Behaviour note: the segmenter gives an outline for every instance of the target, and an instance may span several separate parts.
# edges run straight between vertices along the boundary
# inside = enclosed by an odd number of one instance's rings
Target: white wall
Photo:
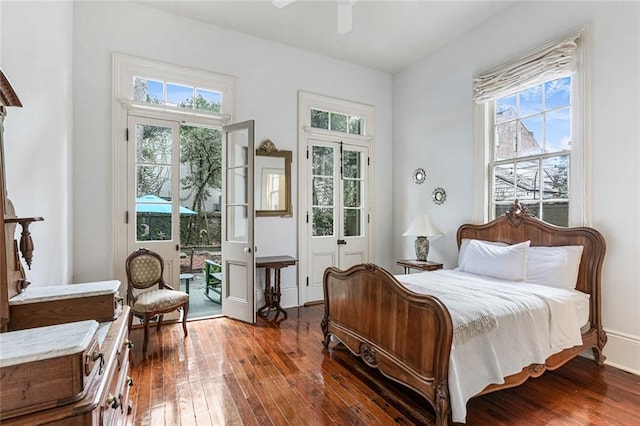
[[[393,80],[393,203],[407,208],[393,210],[394,236],[400,235],[408,226],[413,215],[422,211],[430,214],[434,222],[446,235],[433,243],[430,258],[445,262],[447,268],[457,264],[455,234],[459,224],[470,222],[473,209],[473,129],[472,79],[474,75],[538,46],[585,24],[590,24],[592,43],[587,47],[591,62],[591,82],[592,176],[592,226],[601,231],[608,243],[602,278],[604,326],[609,336],[609,343],[605,349],[608,362],[640,373],[640,280],[636,265],[640,256],[640,162],[640,4],[631,2],[543,2],[531,2],[512,6],[459,39],[396,75]],[[411,256],[413,239],[396,237],[394,251],[398,258]],[[431,191],[441,185],[447,192],[447,201],[439,207],[430,201]],[[427,181],[419,186],[411,183],[411,171],[422,166],[427,172]]]
[[[293,205],[297,207],[297,96],[299,89],[373,105],[376,109],[376,158],[386,159],[391,157],[391,76],[386,74],[191,20],[180,18],[140,4],[80,2],[75,5],[74,32],[74,117],[75,121],[73,186],[75,219],[74,281],[108,279],[112,273],[112,228],[111,224],[112,180],[111,53],[118,52],[238,77],[235,121],[256,119],[256,146],[269,137],[280,149],[293,150]],[[256,239],[259,255],[296,254],[297,226],[297,212],[293,218],[256,218]],[[391,208],[380,199],[375,211],[378,218],[376,262],[388,263],[391,258],[390,231]],[[386,194],[392,190],[386,169],[381,166],[378,170],[379,190]],[[297,281],[295,268],[285,268],[282,273],[283,287],[291,287]]]
[[[5,123],[6,172],[8,193],[19,216],[42,216],[46,220],[30,226],[35,246],[33,265],[27,276],[34,286],[68,283],[71,275],[71,249],[73,217],[71,210],[72,195],[70,191],[72,127],[72,29],[73,7],[69,2],[2,2],[0,15],[1,65],[23,104],[23,108],[10,108]]]

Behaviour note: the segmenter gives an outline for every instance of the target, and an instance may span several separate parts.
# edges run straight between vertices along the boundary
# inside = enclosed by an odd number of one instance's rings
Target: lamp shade
[[[409,228],[402,236],[422,236],[426,237],[442,235],[442,233],[432,222],[429,216],[425,214],[415,216]]]

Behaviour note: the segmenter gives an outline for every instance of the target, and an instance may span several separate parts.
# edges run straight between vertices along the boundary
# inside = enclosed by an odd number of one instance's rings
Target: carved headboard
[[[601,324],[600,294],[601,290],[601,273],[606,247],[605,239],[597,230],[587,227],[578,227],[568,228],[556,226],[542,221],[535,217],[529,215],[526,209],[516,200],[511,209],[504,215],[486,224],[478,225],[467,224],[460,227],[457,233],[457,242],[459,248],[463,239],[477,239],[491,241],[497,241],[512,244],[530,240],[532,246],[555,246],[578,245],[583,246],[583,250],[576,287],[576,289],[591,295],[591,309],[590,316],[592,325]]]

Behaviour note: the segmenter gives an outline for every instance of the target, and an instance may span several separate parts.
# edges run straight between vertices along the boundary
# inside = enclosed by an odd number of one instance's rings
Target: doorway
[[[374,155],[375,108],[370,105],[300,91],[298,107],[298,185],[300,189],[298,226],[299,232],[299,279],[301,283],[298,296],[300,305],[323,301],[323,274],[327,267],[346,269],[355,264],[370,262],[374,255],[374,237],[371,231],[374,227],[374,218],[371,213],[374,166],[370,160]]]
[[[309,264],[309,285],[307,289],[307,302],[323,301],[323,275],[326,268],[334,266],[344,270],[352,266],[369,261],[368,167],[368,147],[348,143],[348,139],[337,142],[308,138],[308,145],[311,167],[307,191],[308,196],[307,207],[309,214],[309,225],[306,230],[307,248],[307,260]]]
[[[180,282],[180,290],[190,293],[189,320],[218,315],[222,312],[221,278],[222,252],[221,242],[222,216],[221,212],[222,178],[222,129],[162,119],[156,119],[130,114],[128,121],[129,134],[135,136],[129,145],[128,159],[128,211],[136,211],[133,220],[128,220],[128,252],[144,247],[157,252],[165,259],[165,280],[173,285]]]

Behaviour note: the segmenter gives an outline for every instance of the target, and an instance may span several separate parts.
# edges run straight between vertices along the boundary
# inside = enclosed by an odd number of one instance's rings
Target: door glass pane
[[[345,150],[343,154],[343,174],[345,178],[360,178],[362,173],[361,172],[361,153],[357,151],[351,151]]]
[[[245,204],[248,202],[247,191],[247,170],[246,166],[241,168],[227,169],[227,204]]]
[[[220,209],[222,172],[221,171],[221,146],[222,133],[220,129],[181,125],[180,130],[180,241],[181,249],[185,247],[206,247],[212,251],[216,252],[220,250],[221,242],[221,214]],[[185,266],[189,271],[192,267],[190,261]]]
[[[334,206],[334,182],[333,178],[313,177],[313,190],[312,192],[313,202],[312,202],[314,206]]]
[[[361,181],[357,180],[343,180],[344,194],[344,207],[361,207]]]
[[[136,140],[136,216],[136,241],[161,241],[172,240],[172,171],[171,167],[172,151],[172,128],[139,124],[135,126]]]
[[[172,128],[147,125],[136,125],[136,160],[138,163],[155,164],[161,164],[170,165],[172,161]]]
[[[363,234],[361,234],[361,209],[345,209],[344,214],[344,235],[347,237],[359,236]]]
[[[334,172],[334,149],[331,147],[313,146],[312,151],[312,174],[318,176],[333,176]]]
[[[228,241],[239,242],[248,242],[248,206],[227,206],[226,227],[226,235]]]
[[[312,236],[329,236],[334,235],[334,148],[322,146],[312,146]]]
[[[333,231],[334,227],[333,225],[334,221],[334,209],[332,208],[313,207],[313,211],[312,234],[314,237],[319,236],[330,236],[334,235]]]
[[[225,196],[227,205],[226,210],[226,240],[236,242],[248,242],[249,236],[248,199],[248,156],[249,134],[247,129],[239,129],[227,133],[227,160]]]

